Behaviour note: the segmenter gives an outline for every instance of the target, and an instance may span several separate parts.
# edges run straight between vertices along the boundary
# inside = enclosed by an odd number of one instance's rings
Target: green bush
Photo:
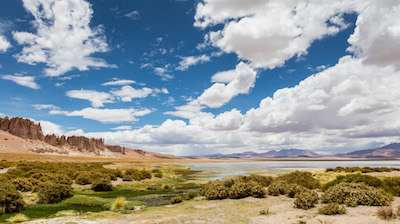
[[[315,205],[318,201],[318,194],[315,192],[311,190],[306,190],[296,194],[294,204],[296,208],[305,209],[309,209],[315,206]]]
[[[172,204],[181,203],[183,201],[183,197],[181,196],[178,196],[171,198],[171,202]]]
[[[191,199],[195,198],[198,194],[198,192],[196,191],[191,190],[186,193],[186,197],[189,199]]]
[[[263,187],[267,187],[272,183],[273,179],[273,177],[267,176],[255,175],[253,174],[249,176],[245,176],[241,177],[242,181],[246,182],[253,181],[257,182],[257,183]]]
[[[161,173],[154,173],[154,177],[158,178],[162,178],[163,176],[163,174]]]
[[[78,184],[83,185],[90,184],[92,183],[91,174],[88,172],[82,172],[78,174],[75,180],[75,183]]]
[[[171,192],[175,191],[175,189],[173,185],[165,184],[164,184],[161,186],[161,190],[167,192]]]
[[[289,184],[297,184],[306,188],[311,189],[315,189],[319,187],[319,181],[315,178],[313,176],[310,172],[304,171],[296,171],[291,173],[282,175],[277,178],[279,180],[283,180],[287,182]]]
[[[344,214],[348,211],[347,210],[344,206],[337,203],[330,203],[323,206],[318,210],[320,214],[327,215]]]
[[[229,197],[229,198],[233,199],[237,199],[247,197],[249,194],[249,187],[247,183],[241,182],[235,182],[230,188],[228,193]]]
[[[73,182],[67,175],[63,174],[52,174],[54,175],[49,175],[43,176],[38,180],[41,182],[53,182],[59,184],[71,185]]]
[[[11,182],[16,188],[18,190],[24,192],[31,191],[33,188],[33,184],[30,182],[35,179],[29,178],[15,178],[17,179],[13,179]]]
[[[392,196],[383,190],[372,187],[364,183],[340,183],[325,191],[321,198],[323,203],[332,203],[332,202],[341,204],[345,204],[348,206],[366,205],[373,206],[385,206],[389,205],[392,199]]]
[[[71,185],[52,183],[54,182],[44,182],[39,185],[39,193],[38,191],[39,202],[42,203],[48,204],[52,203],[56,203],[60,202],[65,199],[69,198],[73,196],[73,190],[71,186]]]
[[[132,181],[133,180],[133,176],[129,175],[125,175],[127,174],[124,175],[122,180],[125,181]]]
[[[4,182],[0,183],[0,215],[5,213],[16,212],[23,210],[25,207],[25,203],[22,197],[22,196],[17,190],[13,184],[12,184]]]
[[[101,179],[95,180],[92,182],[91,189],[95,191],[112,191],[112,185],[110,179],[103,178]]]
[[[389,177],[384,179],[384,183],[391,189],[393,194],[396,196],[400,196],[400,177]]]
[[[337,176],[335,180],[329,182],[322,187],[322,191],[325,191],[331,187],[343,182],[348,183],[365,183],[366,185],[378,188],[381,188],[390,193],[394,194],[394,190],[386,183],[377,177],[372,176],[368,175],[356,174],[350,174],[343,176],[344,175]],[[397,186],[395,182],[393,182],[393,186]]]
[[[307,190],[307,189],[303,187],[296,184],[290,184],[292,185],[288,185],[286,189],[286,193],[288,197],[293,198],[297,195],[296,194],[304,191]]]
[[[144,179],[151,179],[152,177],[152,176],[151,172],[150,172],[146,170],[140,170],[141,178]]]
[[[205,193],[205,197],[209,200],[215,200],[224,199],[228,198],[229,192],[229,188],[225,186],[224,182],[222,181],[217,180],[217,181],[212,182]]]
[[[280,180],[273,182],[268,188],[268,194],[274,196],[283,195],[287,193],[288,187],[288,183],[286,181],[282,180]]]

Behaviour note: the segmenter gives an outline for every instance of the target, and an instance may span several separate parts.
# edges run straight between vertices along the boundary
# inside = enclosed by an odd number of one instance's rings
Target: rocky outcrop
[[[10,118],[6,117],[4,118],[0,118],[0,129],[16,136],[26,139],[39,140],[43,141],[44,137],[40,124],[36,124],[28,119],[19,118],[17,117],[9,119]]]
[[[60,147],[67,146],[71,146],[77,150],[83,152],[90,152],[95,153],[99,150],[103,151],[106,148],[104,144],[104,140],[103,139],[99,139],[91,138],[91,139],[81,136],[73,136],[66,138],[65,136],[57,137],[57,136],[53,134],[54,135],[46,135],[44,141],[49,144],[55,146]]]
[[[67,144],[67,140],[65,136],[64,135],[60,137],[55,136],[57,135],[51,134],[53,135],[47,135],[46,134],[45,139],[44,141],[49,144],[55,146],[65,146],[63,145]]]
[[[105,150],[104,140],[103,139],[99,139],[91,138],[91,139],[81,136],[70,136],[72,137],[68,137],[67,142],[70,146],[74,146],[77,147],[78,150],[83,152],[84,151],[95,152],[98,150]]]
[[[126,149],[127,148],[116,145],[106,145],[106,146],[110,151],[122,154],[123,155],[127,154],[126,153],[126,151],[125,153]]]
[[[144,156],[146,155],[146,152],[142,150],[138,149],[134,149],[135,152]]]

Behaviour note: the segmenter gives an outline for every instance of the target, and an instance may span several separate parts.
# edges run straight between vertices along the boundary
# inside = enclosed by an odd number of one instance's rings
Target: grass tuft
[[[17,214],[11,217],[6,220],[8,222],[22,222],[29,221],[29,217],[28,217],[25,215],[20,213],[18,214]]]
[[[126,199],[123,197],[118,197],[112,204],[110,209],[113,210],[124,210],[125,208]]]
[[[70,216],[74,216],[79,215],[79,212],[75,210],[63,210],[58,212],[54,215],[57,217]]]

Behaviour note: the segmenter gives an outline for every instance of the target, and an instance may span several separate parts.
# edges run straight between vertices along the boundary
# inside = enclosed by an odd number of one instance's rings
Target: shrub
[[[344,206],[337,203],[330,203],[325,205],[318,210],[320,214],[327,215],[344,214],[347,212],[346,208]]]
[[[175,189],[173,185],[165,184],[164,183],[161,187],[161,190],[166,192],[170,191],[171,192],[175,191]]]
[[[283,180],[290,184],[297,184],[306,188],[311,189],[315,189],[319,187],[319,181],[315,178],[313,176],[310,172],[302,171],[296,171],[291,173],[283,175],[278,177],[278,180]]]
[[[383,207],[378,209],[376,215],[381,219],[386,220],[395,219],[396,217],[396,215],[393,210],[392,207]]]
[[[224,184],[224,182],[218,180],[211,183],[205,194],[205,197],[209,200],[213,200],[224,199],[228,198],[229,190]]]
[[[154,177],[158,178],[162,178],[163,176],[163,174],[161,173],[154,173]]]
[[[136,169],[129,169],[125,170],[124,176],[125,175],[131,175],[139,170]]]
[[[5,213],[16,212],[23,210],[25,207],[25,203],[22,197],[22,196],[17,190],[14,185],[4,182],[0,184],[0,215]]]
[[[172,204],[181,203],[183,201],[183,197],[181,196],[178,196],[171,198],[171,202]]]
[[[318,201],[318,194],[315,192],[310,190],[306,190],[296,194],[294,204],[296,208],[305,209],[309,209],[315,206],[315,205]]]
[[[89,172],[82,172],[78,174],[75,180],[75,183],[78,184],[82,185],[91,184],[92,181],[91,176]]]
[[[39,185],[39,190],[38,195],[40,204],[41,203],[56,203],[60,202],[65,199],[69,198],[73,196],[73,190],[71,186],[71,185],[52,183],[54,182],[45,182]]]
[[[237,199],[247,197],[249,194],[249,186],[246,184],[248,183],[240,182],[236,182],[238,183],[234,183],[229,190],[229,194],[228,192],[229,198],[233,199]]]
[[[125,205],[126,201],[124,197],[118,197],[112,204],[110,209],[113,210],[123,210],[125,209]]]
[[[379,178],[368,175],[354,174],[347,174],[349,175],[335,177],[337,178],[336,179],[330,182],[328,182],[324,187],[323,185],[322,191],[325,191],[331,187],[338,184],[342,182],[351,183],[364,183],[369,186],[377,187],[382,188],[388,191],[388,192],[392,192],[392,190],[380,179]]]
[[[145,170],[141,170],[140,172],[142,180],[143,179],[151,179],[152,177],[152,176],[151,172]]]
[[[59,184],[71,185],[73,182],[67,175],[63,174],[52,174],[54,175],[49,175],[43,176],[38,180],[41,182],[53,182]]]
[[[395,196],[400,196],[400,177],[389,177],[384,179],[384,183],[390,188]]]
[[[118,170],[114,170],[114,173],[116,177],[122,178],[123,176],[123,174],[121,170],[117,169]]]
[[[112,186],[111,181],[110,179],[102,178],[103,179],[94,180],[92,184],[91,189],[95,191],[112,191]]]
[[[242,178],[245,182],[254,181],[256,182],[263,187],[267,187],[272,183],[273,179],[273,177],[267,176],[256,175],[252,174],[253,175],[242,177]]]
[[[8,222],[14,223],[17,222],[17,223],[20,222],[24,222],[29,221],[29,217],[28,217],[25,215],[20,213],[18,214],[17,214],[11,217],[6,220]]]
[[[290,184],[292,185],[288,185],[286,189],[286,193],[288,197],[293,198],[297,195],[296,194],[304,191],[307,190],[307,189],[303,187],[296,184]]]
[[[191,190],[192,191],[188,191],[186,194],[187,198],[192,199],[196,197],[198,193],[199,192],[195,191]]]
[[[31,182],[31,178],[16,178],[18,179],[14,179],[11,181],[14,186],[15,186],[17,190],[24,192],[31,191],[33,188],[33,184]],[[33,178],[32,180],[34,180]]]
[[[266,209],[260,210],[259,213],[261,215],[268,215],[270,213],[268,208]]]
[[[268,194],[273,196],[277,196],[282,194],[286,194],[288,186],[288,184],[287,182],[282,180],[280,180],[273,182],[268,188]]]
[[[389,205],[391,200],[392,200],[392,196],[387,193],[381,189],[377,189],[369,186],[364,183],[340,183],[330,188],[323,194],[321,198],[323,203],[329,203],[333,202],[341,204],[345,204],[349,206],[365,205],[376,206],[385,206]]]

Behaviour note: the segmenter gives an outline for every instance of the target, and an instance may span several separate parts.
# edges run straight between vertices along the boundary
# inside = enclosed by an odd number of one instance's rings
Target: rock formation
[[[28,119],[19,118],[17,117],[9,119],[8,117],[0,118],[0,130],[6,131],[14,135],[25,139],[38,140],[43,141],[51,145],[56,147],[60,147],[73,148],[81,152],[90,152],[98,155],[100,151],[105,151],[106,147],[104,144],[104,139],[87,138],[82,136],[72,136],[68,138],[64,136],[58,137],[53,134],[44,136],[40,124],[36,124]],[[123,149],[119,149],[120,153],[125,154],[125,148],[121,147]],[[118,152],[117,146],[113,148]]]
[[[106,146],[110,151],[119,153],[123,155],[127,154],[125,152],[126,148],[124,147],[123,147],[116,145],[106,145]]]
[[[4,131],[8,131],[9,133],[22,138],[26,139],[39,140],[43,141],[44,137],[40,124],[36,124],[28,119],[19,118],[17,117],[9,119],[10,118],[6,117],[4,118],[0,118],[0,129]]]
[[[146,152],[142,150],[138,149],[134,149],[134,151],[144,156],[146,155]]]
[[[91,138],[91,139],[81,136],[70,136],[72,137],[68,137],[67,142],[70,146],[75,146],[80,151],[84,151],[95,152],[98,150],[103,150],[106,148],[104,144],[104,140],[103,139],[99,139]]]

